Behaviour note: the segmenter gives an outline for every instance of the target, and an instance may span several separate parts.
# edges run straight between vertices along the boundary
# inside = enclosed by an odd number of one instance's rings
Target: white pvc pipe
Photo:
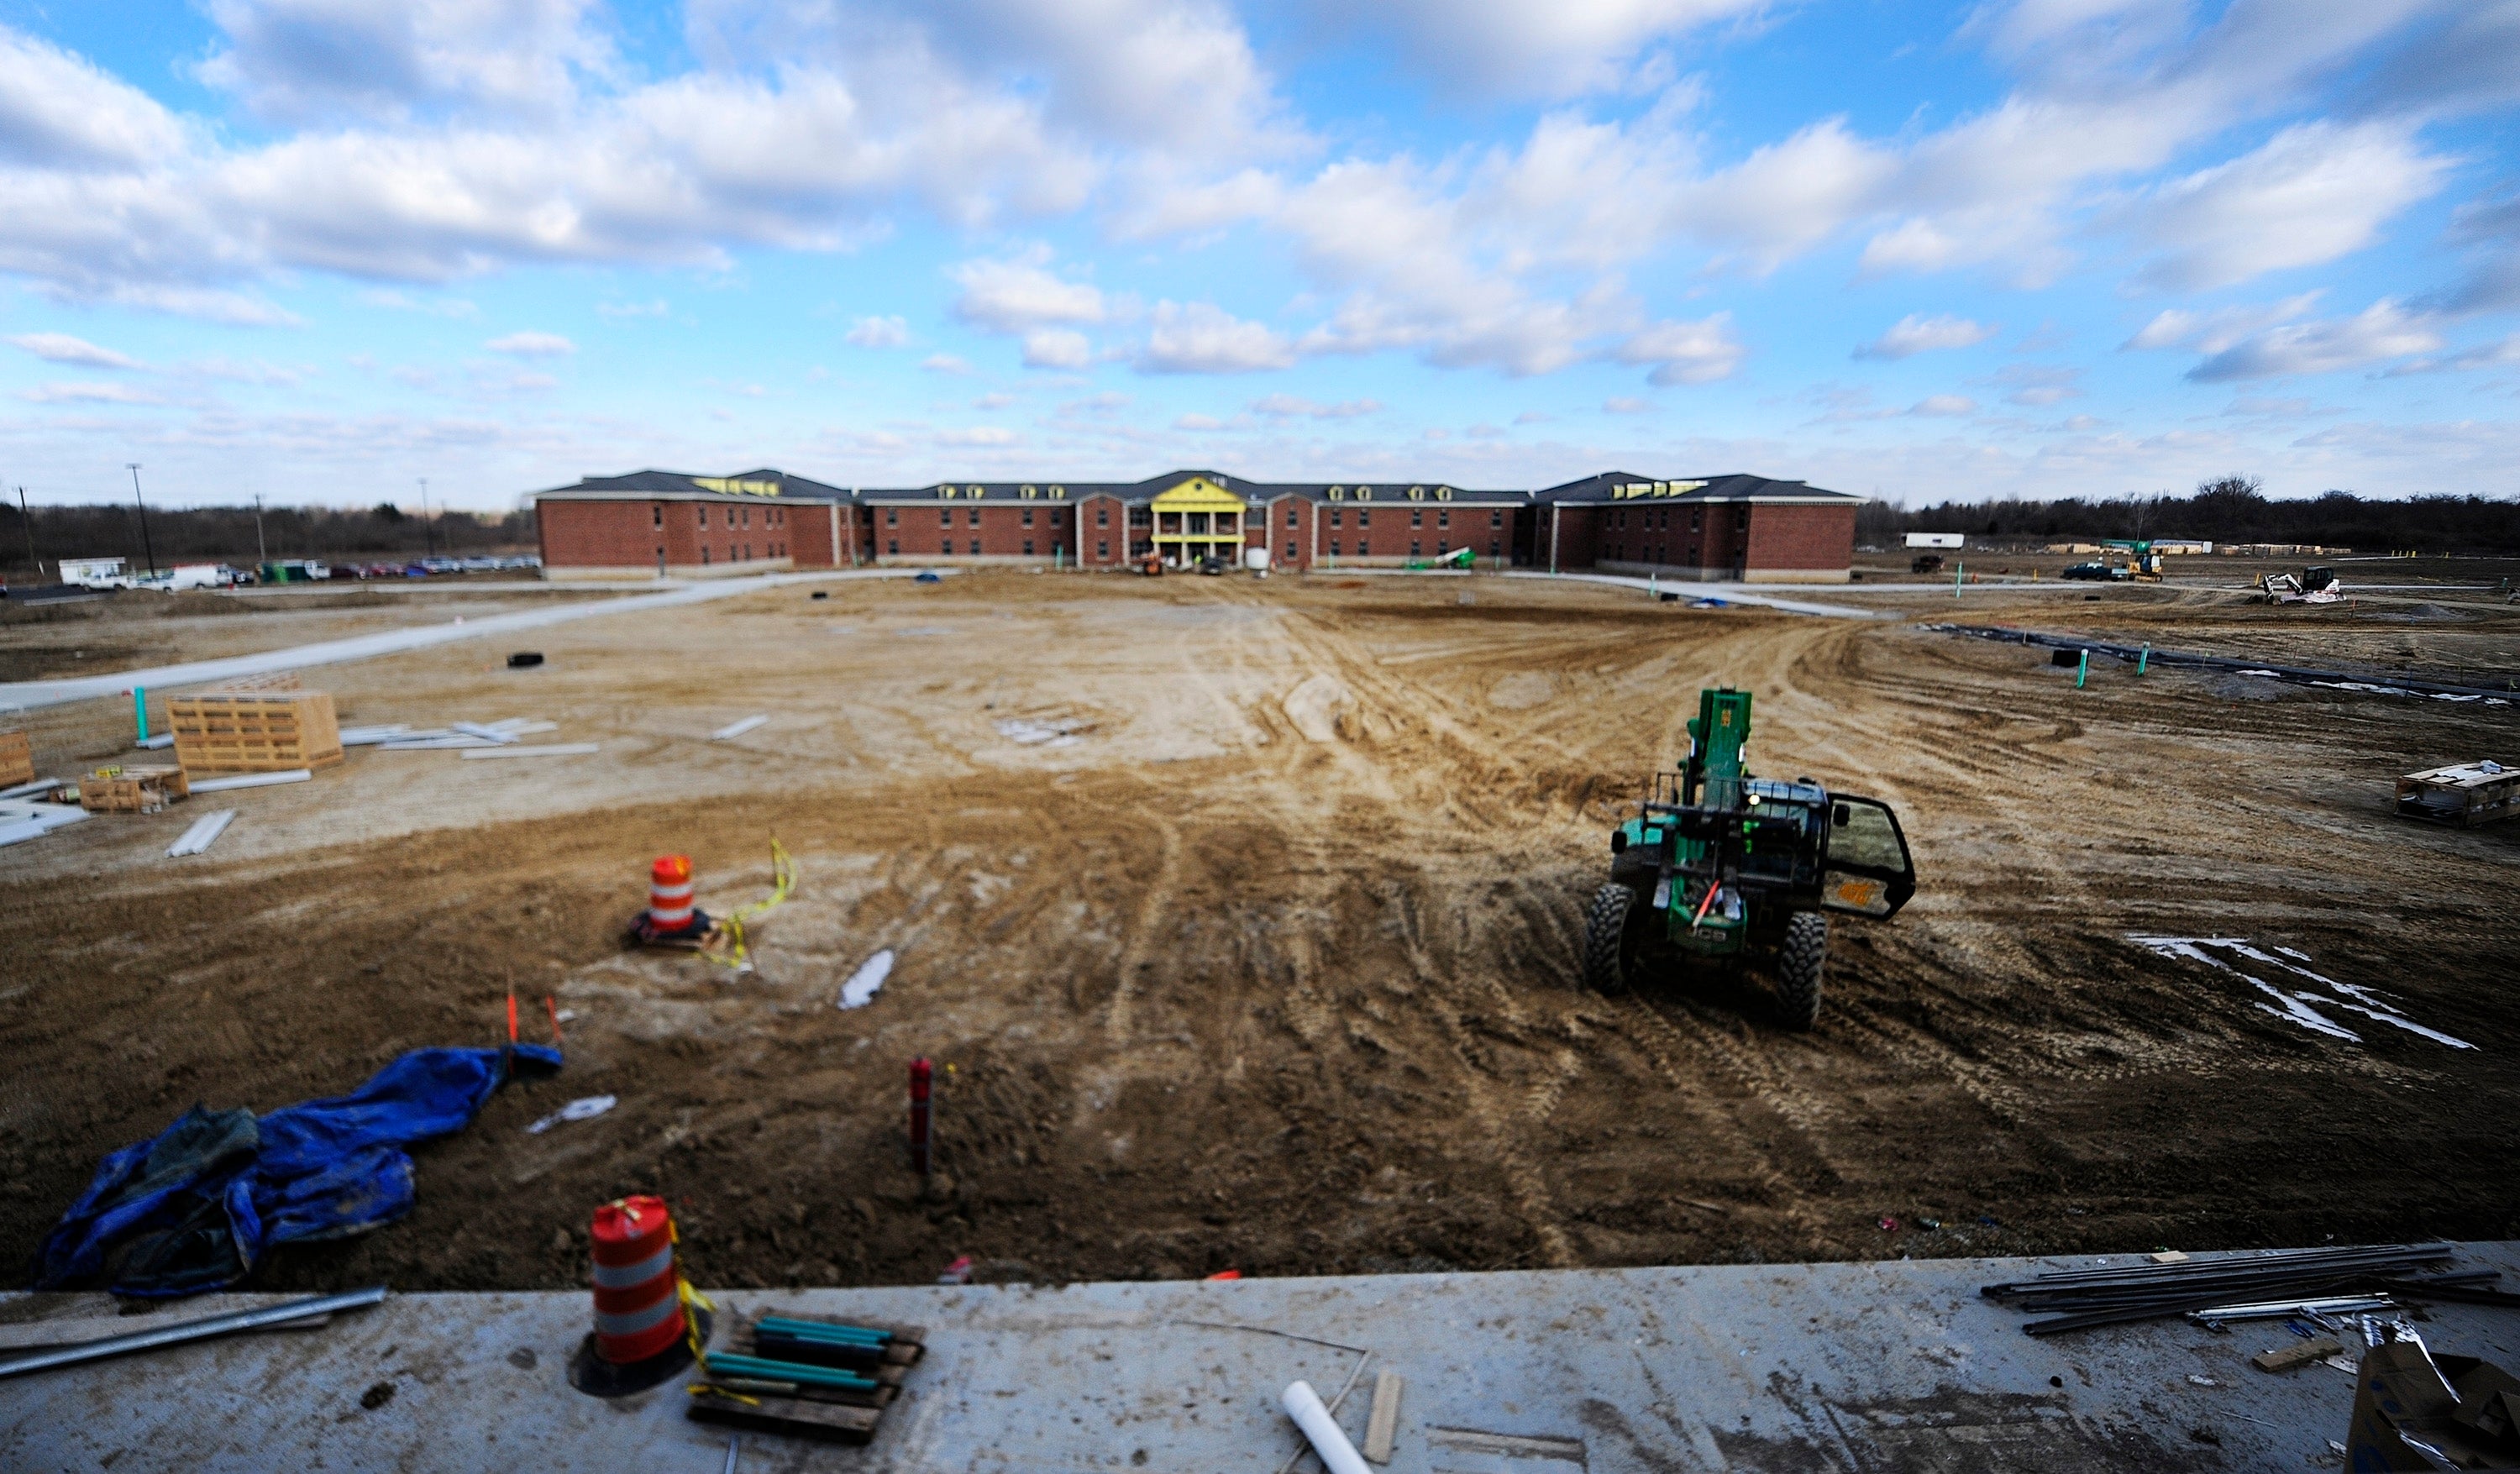
[[[1309,1383],[1299,1379],[1287,1385],[1282,1397],[1282,1407],[1308,1439],[1329,1474],[1371,1474],[1369,1468]]]

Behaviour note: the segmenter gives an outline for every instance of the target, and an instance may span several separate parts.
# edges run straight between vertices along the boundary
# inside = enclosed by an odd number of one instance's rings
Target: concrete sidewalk
[[[589,600],[553,608],[527,610],[421,626],[245,655],[72,679],[0,684],[0,712],[30,709],[124,693],[136,688],[154,689],[202,685],[276,671],[365,659],[487,636],[515,634],[597,616],[644,611],[706,602],[791,584],[843,580],[914,577],[921,569],[884,568],[780,574],[689,585],[659,593]]]
[[[1670,1474],[1700,1469],[2032,1472],[2337,1468],[2356,1378],[2324,1363],[2273,1375],[2248,1365],[2251,1354],[2296,1341],[2280,1322],[2246,1323],[2224,1335],[2178,1319],[2034,1340],[1978,1285],[2114,1259],[1935,1261],[1072,1285],[717,1292],[721,1316],[766,1306],[926,1326],[928,1351],[869,1447],[845,1449],[746,1432],[742,1468],[757,1471],[1276,1471],[1299,1446],[1276,1400],[1298,1377],[1328,1399],[1363,1365],[1337,1420],[1361,1443],[1375,1372],[1406,1377],[1392,1474]],[[461,1471],[507,1465],[546,1474],[720,1470],[729,1433],[687,1420],[683,1376],[633,1398],[605,1403],[570,1390],[563,1368],[588,1326],[589,1297],[577,1292],[402,1296],[310,1331],[249,1335],[0,1381],[0,1468]],[[2520,1316],[2493,1308],[2442,1307],[2422,1326],[2431,1347],[2520,1367]],[[95,1297],[0,1296],[0,1319],[93,1311]],[[2520,1243],[2461,1245],[2457,1267],[2520,1272]],[[685,1243],[686,1262],[705,1273],[706,1244]]]

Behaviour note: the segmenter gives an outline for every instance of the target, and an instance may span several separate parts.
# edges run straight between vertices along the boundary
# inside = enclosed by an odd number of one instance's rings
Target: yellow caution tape
[[[749,966],[745,922],[774,909],[789,898],[796,887],[798,875],[794,861],[774,835],[771,841],[774,887],[771,895],[765,899],[740,907],[726,916],[720,924],[724,945],[718,949],[703,949],[701,956],[740,970]]]
[[[706,1395],[733,1400],[757,1407],[761,1406],[760,1399],[705,1383],[695,1383],[687,1385],[687,1393],[695,1395]]]

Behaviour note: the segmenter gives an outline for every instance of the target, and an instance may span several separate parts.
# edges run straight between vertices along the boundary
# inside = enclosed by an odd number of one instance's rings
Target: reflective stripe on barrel
[[[614,1365],[642,1362],[666,1350],[683,1335],[685,1325],[673,1249],[673,1234],[669,1211],[661,1198],[641,1194],[604,1205],[595,1210],[591,1239],[594,1317],[598,1356]]]
[[[651,903],[648,913],[649,927],[657,932],[678,932],[688,929],[694,923],[693,901],[694,894],[693,868],[688,855],[668,855],[657,858],[652,866]]]

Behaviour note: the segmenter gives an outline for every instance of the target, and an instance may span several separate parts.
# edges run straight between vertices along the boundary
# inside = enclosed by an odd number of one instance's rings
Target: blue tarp
[[[159,1136],[107,1156],[85,1193],[47,1237],[37,1254],[33,1283],[41,1290],[104,1285],[120,1294],[168,1297],[217,1288],[246,1277],[273,1244],[352,1236],[402,1217],[414,1202],[413,1166],[404,1146],[465,1127],[510,1072],[543,1074],[559,1070],[562,1056],[554,1049],[519,1044],[508,1050],[437,1049],[407,1051],[349,1095],[298,1103],[257,1118],[245,1108],[213,1113],[197,1104]]]

